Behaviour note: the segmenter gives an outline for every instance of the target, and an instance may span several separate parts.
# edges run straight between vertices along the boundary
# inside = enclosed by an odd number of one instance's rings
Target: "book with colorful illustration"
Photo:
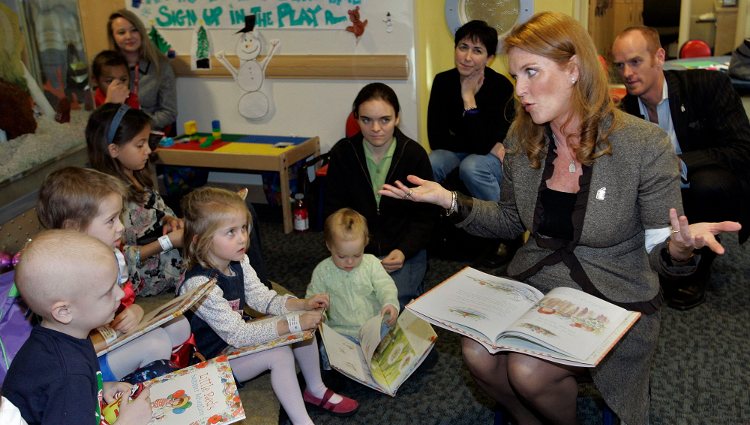
[[[490,352],[511,351],[523,353],[557,363],[582,367],[595,367],[627,332],[640,317],[640,313],[630,311],[576,289],[562,287],[553,289],[545,295],[527,284],[495,276],[467,267],[443,282],[405,307],[409,310],[435,325],[469,337],[481,343]]]
[[[214,278],[204,284],[182,295],[175,298],[144,315],[136,329],[126,334],[120,333],[108,326],[99,327],[91,331],[89,336],[99,357],[114,349],[145,333],[165,324],[175,318],[183,314],[186,310],[199,301],[212,290],[216,282]]]
[[[245,418],[245,414],[228,359],[223,355],[215,358],[162,376],[134,386],[134,392],[139,393],[142,386],[149,387],[152,412],[152,418],[148,425],[219,425],[237,422]],[[116,419],[119,414],[119,405],[123,402],[121,398],[102,409],[102,414],[107,423],[116,423]],[[137,394],[131,394],[130,398],[137,398]]]
[[[321,334],[331,366],[338,371],[356,381],[391,396],[395,396],[398,389],[403,383],[421,364],[434,346],[437,336],[430,324],[408,311],[403,311],[394,326],[381,338],[382,320],[380,315],[374,316],[361,327],[357,343],[340,334],[324,323],[321,326]]]
[[[234,347],[230,346],[223,350],[222,354],[227,356],[230,360],[239,357],[290,344],[310,339],[314,337],[314,330],[307,330],[300,332],[285,334],[264,343],[241,347]],[[268,317],[264,318],[258,319],[255,321],[274,321],[279,320],[275,317]]]

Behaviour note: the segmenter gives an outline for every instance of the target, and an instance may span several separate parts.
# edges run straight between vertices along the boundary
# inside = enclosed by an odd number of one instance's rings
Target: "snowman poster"
[[[257,58],[262,51],[263,45],[259,32],[255,27],[256,15],[246,15],[245,20],[245,26],[236,33],[240,35],[236,48],[236,54],[240,61],[239,68],[235,68],[227,59],[224,51],[220,51],[215,54],[216,59],[229,71],[242,91],[238,104],[239,114],[246,118],[253,120],[260,120],[272,116],[274,108],[273,100],[264,84],[265,72],[269,63],[280,44],[280,40],[276,39],[270,40],[270,52],[258,63]]]

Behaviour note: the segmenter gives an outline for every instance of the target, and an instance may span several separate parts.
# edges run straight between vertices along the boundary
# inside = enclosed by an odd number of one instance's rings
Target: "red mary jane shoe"
[[[359,406],[358,402],[341,394],[342,400],[335,404],[329,402],[329,399],[335,394],[332,390],[327,389],[322,399],[318,399],[306,390],[303,392],[303,400],[307,403],[329,412],[334,415],[344,417],[353,415],[357,411]]]

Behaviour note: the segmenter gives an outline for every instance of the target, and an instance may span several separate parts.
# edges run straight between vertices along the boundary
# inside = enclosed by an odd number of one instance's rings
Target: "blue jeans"
[[[442,183],[445,179],[454,169],[459,168],[459,177],[473,197],[484,200],[499,201],[500,197],[500,189],[502,181],[502,163],[498,157],[491,153],[483,155],[460,153],[440,149],[431,151],[429,156],[435,180]]]
[[[398,298],[400,306],[400,310],[403,310],[404,306],[414,299],[421,295],[424,291],[424,278],[426,273],[427,263],[427,259],[426,250],[424,249],[415,254],[412,258],[406,260],[402,268],[389,274],[394,281],[398,290]]]

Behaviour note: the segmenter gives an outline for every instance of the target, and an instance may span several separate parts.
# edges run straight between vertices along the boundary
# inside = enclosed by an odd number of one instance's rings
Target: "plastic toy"
[[[173,146],[175,143],[174,139],[171,137],[163,137],[159,142],[159,146],[161,147],[165,147],[165,148]]]
[[[213,120],[212,123],[212,135],[216,141],[222,140],[221,139],[221,130],[220,121],[218,120]]]
[[[207,148],[211,146],[215,139],[213,136],[207,136],[206,138],[201,140],[200,147],[203,148]]]
[[[185,134],[192,140],[196,140],[198,139],[197,132],[197,124],[195,120],[185,121],[184,126]]]

